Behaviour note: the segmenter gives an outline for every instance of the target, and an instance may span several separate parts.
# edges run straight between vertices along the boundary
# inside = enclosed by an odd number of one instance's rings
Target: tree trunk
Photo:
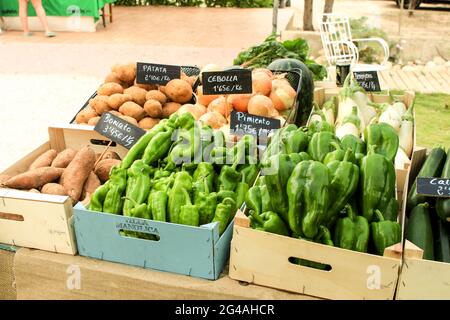
[[[303,30],[308,31],[314,31],[313,24],[313,0],[305,0],[304,2],[304,6],[303,25]]]
[[[324,8],[323,13],[332,13],[333,10],[334,0],[325,0]]]

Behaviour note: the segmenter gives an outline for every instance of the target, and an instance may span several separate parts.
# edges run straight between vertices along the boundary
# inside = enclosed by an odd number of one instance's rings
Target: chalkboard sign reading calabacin
[[[164,85],[168,82],[173,79],[180,79],[181,75],[181,67],[179,66],[167,65],[146,63],[142,63],[138,62],[137,67],[136,82],[139,84],[155,84]]]
[[[224,71],[216,72],[203,72],[202,75],[203,95],[229,94],[243,94],[252,93],[252,75],[251,70],[243,69],[237,69],[235,70]]]
[[[266,141],[270,133],[275,130],[280,128],[280,120],[278,119],[269,118],[248,114],[248,113],[232,111],[231,113],[230,126],[230,133],[234,135],[243,136],[241,135],[249,134],[260,138],[261,143],[262,142]]]
[[[103,114],[94,129],[96,131],[105,137],[129,149],[147,132],[140,128],[135,126],[128,122],[108,112]]]
[[[378,76],[377,71],[354,71],[353,74],[355,79],[358,83],[365,91],[372,92],[376,92],[381,91],[379,80]]]
[[[417,193],[420,194],[435,197],[450,197],[450,179],[446,178],[427,178],[417,177]]]

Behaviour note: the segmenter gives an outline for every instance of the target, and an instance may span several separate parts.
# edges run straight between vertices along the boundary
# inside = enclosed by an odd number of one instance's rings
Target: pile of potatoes
[[[205,124],[209,125],[216,129],[220,129],[225,132],[229,130],[230,114],[232,110],[238,111],[260,116],[280,119],[283,124],[289,111],[294,105],[296,95],[296,91],[285,77],[285,74],[274,75],[269,69],[259,68],[252,70],[252,94],[209,95],[204,95],[202,85],[198,86],[196,93],[197,98],[197,102],[196,106],[189,107],[189,111],[200,121]],[[207,65],[202,69],[202,73],[205,71],[221,71],[220,67],[216,65]]]
[[[0,175],[0,187],[23,190],[35,193],[70,196],[74,205],[79,201],[89,201],[90,197],[98,187],[109,179],[109,174],[112,167],[120,164],[120,158],[115,152],[109,151],[102,154],[97,154],[88,146],[87,146],[78,151],[68,148],[61,152],[51,149],[45,152],[33,161],[26,172],[14,176],[4,175]]]
[[[182,72],[181,79],[175,79],[170,81],[164,86],[141,84],[136,84],[136,63],[131,64],[112,66],[111,73],[106,76],[103,84],[97,90],[97,96],[89,100],[89,105],[78,113],[75,120],[76,124],[84,124],[95,126],[103,112],[109,112],[143,129],[149,130],[158,123],[162,118],[167,118],[173,113],[178,111],[182,105],[188,103],[193,98],[193,92],[192,87],[196,80],[195,76],[189,77]]]

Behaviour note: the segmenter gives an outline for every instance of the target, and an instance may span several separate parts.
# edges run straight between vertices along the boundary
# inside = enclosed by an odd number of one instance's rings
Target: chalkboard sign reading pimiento
[[[237,69],[233,70],[216,72],[203,72],[202,75],[203,95],[229,94],[247,94],[252,93],[252,77],[251,70],[243,69]]]
[[[355,79],[361,87],[365,90],[369,92],[376,92],[381,91],[379,80],[378,76],[377,71],[354,71],[353,74]]]
[[[435,197],[450,197],[450,179],[446,178],[425,178],[417,177],[417,193],[420,194]]]
[[[231,113],[230,126],[230,133],[234,135],[243,136],[241,135],[249,134],[255,136],[259,138],[261,143],[266,142],[269,135],[272,131],[280,128],[280,120],[278,119],[269,118],[248,114],[248,113],[232,111]]]
[[[181,75],[181,67],[179,66],[167,65],[146,63],[142,63],[138,62],[137,67],[136,82],[139,84],[155,84],[164,85],[168,82],[173,79],[180,79]]]
[[[103,114],[94,129],[96,131],[105,137],[129,149],[147,132],[140,128],[135,126],[128,122],[108,112]]]

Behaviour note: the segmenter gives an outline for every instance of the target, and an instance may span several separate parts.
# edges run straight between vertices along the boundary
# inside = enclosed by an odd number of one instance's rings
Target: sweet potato
[[[87,195],[88,196],[89,196],[94,193],[97,188],[101,185],[101,183],[97,175],[93,172],[91,172],[88,177],[83,187],[82,196],[81,194],[81,199],[85,199]]]
[[[98,116],[98,115],[94,109],[92,107],[88,106],[87,107],[81,110],[77,115],[75,119],[75,122],[78,124],[87,124],[90,119],[94,117]]]
[[[110,159],[114,159],[121,160],[120,156],[115,152],[113,151],[106,151],[103,155],[103,157],[101,153],[97,153],[96,156],[96,161],[98,161],[101,156],[101,158],[100,160]]]
[[[0,174],[0,186],[4,184],[3,183],[10,179],[12,177],[9,175]]]
[[[155,119],[150,117],[146,117],[141,120],[140,120],[138,124],[140,128],[147,130],[148,130],[154,127],[155,125],[159,123],[160,119]]]
[[[159,101],[151,99],[149,101],[148,99],[144,105],[144,109],[145,111],[150,117],[155,118],[160,118],[162,115],[162,105]]]
[[[56,150],[52,149],[50,149],[42,154],[37,158],[33,161],[29,167],[29,171],[30,170],[42,167],[49,167],[58,154]]]
[[[138,123],[136,119],[132,117],[123,115],[121,115],[120,118],[136,126],[138,126]]]
[[[192,87],[187,82],[180,79],[173,79],[166,84],[165,89],[165,93],[166,95],[171,101],[183,104],[189,102],[192,98],[193,90],[192,92]]]
[[[144,109],[140,106],[134,102],[128,101],[130,102],[126,102],[119,108],[119,112],[126,116],[132,117],[138,121],[142,120],[146,115],[146,113]]]
[[[76,203],[80,198],[84,184],[86,181],[91,171],[93,171],[95,162],[95,152],[88,146],[81,149],[75,156],[71,163],[67,167],[61,177],[61,184],[64,188],[65,193],[72,198],[73,203]]]
[[[108,82],[110,83],[105,83],[98,88],[97,90],[97,94],[100,95],[104,95],[109,96],[115,93],[123,93],[123,88],[120,84],[113,82]]]
[[[74,158],[77,152],[70,148],[68,148],[58,154],[51,164],[52,167],[62,168],[66,168],[69,164]]]
[[[99,161],[94,170],[94,172],[98,177],[102,183],[107,182],[105,181],[109,180],[109,175],[112,167],[120,165],[121,161],[116,159],[105,159]]]
[[[136,77],[136,63],[132,63],[128,64],[122,65],[117,65],[113,66],[112,71],[116,73],[121,80],[128,84],[132,84],[134,81]]]
[[[48,183],[44,185],[41,190],[41,193],[45,194],[58,195],[67,195],[64,190],[63,186],[57,183]]]
[[[104,95],[98,95],[92,99],[89,100],[89,106],[90,106],[95,110],[98,115],[102,115],[102,114],[111,110],[111,109],[108,102],[109,98],[108,96]]]
[[[162,109],[162,116],[163,118],[167,118],[171,116],[170,115],[178,111],[178,110],[181,106],[181,104],[174,102],[165,103]]]
[[[40,167],[15,176],[6,181],[4,184],[7,187],[17,189],[28,189],[39,188],[46,184],[57,180],[63,173],[64,169],[60,168],[50,167]]]
[[[147,101],[152,99],[155,100],[159,101],[162,105],[166,103],[167,102],[167,98],[161,91],[157,90],[149,90],[146,95],[146,99]]]
[[[92,126],[96,126],[101,117],[99,116],[92,118],[88,121],[88,125]]]
[[[128,101],[132,101],[132,96],[128,94],[121,94],[117,93],[108,97],[108,103],[109,107],[115,110],[118,110],[122,104]]]
[[[133,86],[124,90],[124,93],[129,95],[132,97],[132,101],[133,101],[139,105],[142,106],[145,104],[146,100],[146,96],[147,92],[145,89],[134,86]]]

